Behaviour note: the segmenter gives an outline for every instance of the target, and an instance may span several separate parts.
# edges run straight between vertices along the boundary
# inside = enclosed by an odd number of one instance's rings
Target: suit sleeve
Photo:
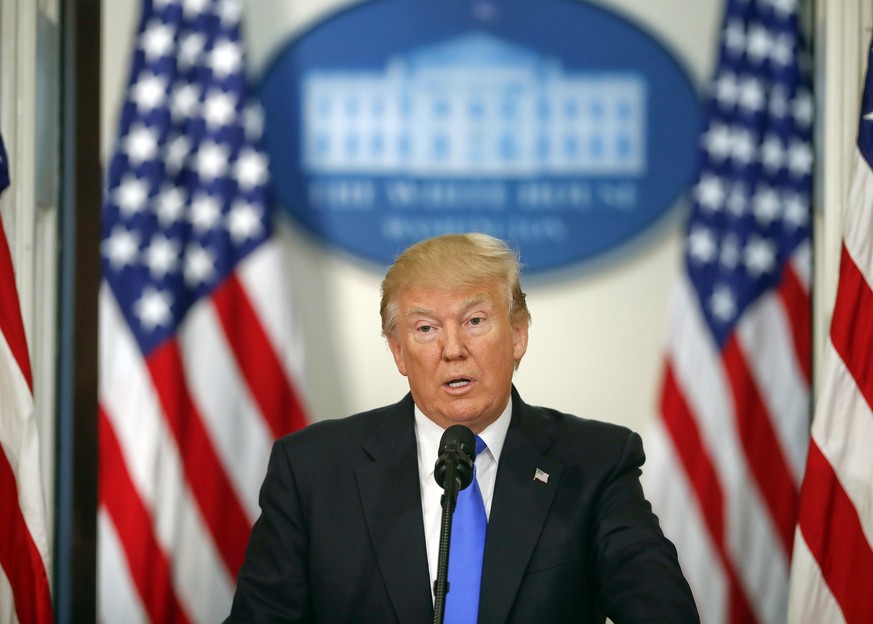
[[[657,519],[644,495],[640,481],[641,466],[645,460],[641,438],[635,433],[630,433],[618,461],[602,489],[596,507],[593,560],[598,580],[598,594],[605,611],[615,624],[656,623],[673,624],[698,623],[699,618],[690,589],[681,571],[674,546],[662,533]]]
[[[302,510],[299,493],[285,447],[280,439],[273,446],[265,479],[261,488],[259,500],[261,514],[252,529],[243,565],[239,573],[231,613],[226,622],[273,622],[306,623],[311,621],[311,613],[307,559],[308,545],[308,532]]]

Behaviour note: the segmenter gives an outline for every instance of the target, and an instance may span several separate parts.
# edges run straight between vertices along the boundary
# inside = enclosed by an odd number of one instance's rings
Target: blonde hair
[[[389,269],[382,283],[380,311],[382,322],[382,332],[386,337],[393,335],[397,325],[397,308],[399,297],[403,290],[414,287],[435,287],[451,289],[468,289],[496,280],[500,282],[505,295],[507,308],[512,324],[523,322],[529,324],[531,319],[520,283],[520,265],[517,253],[501,240],[483,233],[446,234],[422,241],[411,246],[401,253]]]

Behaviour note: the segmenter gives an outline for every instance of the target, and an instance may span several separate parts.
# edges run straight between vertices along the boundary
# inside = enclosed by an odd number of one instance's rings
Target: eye
[[[474,317],[469,320],[470,324],[475,326],[480,324],[484,322],[485,319],[482,317]]]
[[[427,333],[431,331],[433,329],[432,326],[426,325],[422,325],[417,328],[418,331],[422,333]]]

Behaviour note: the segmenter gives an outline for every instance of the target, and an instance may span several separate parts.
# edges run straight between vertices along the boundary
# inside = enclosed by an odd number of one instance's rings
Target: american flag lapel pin
[[[548,483],[549,474],[539,468],[537,468],[534,475],[534,479],[543,483]]]

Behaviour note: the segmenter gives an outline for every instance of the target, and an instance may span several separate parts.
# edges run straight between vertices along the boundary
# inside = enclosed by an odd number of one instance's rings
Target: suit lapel
[[[423,526],[413,414],[413,402],[408,394],[405,399],[392,408],[385,416],[383,422],[363,445],[373,461],[357,470],[356,474],[363,508],[376,558],[394,608],[401,622],[421,622],[433,619],[433,611]]]
[[[563,466],[543,455],[553,444],[552,431],[536,419],[530,408],[522,402],[514,388],[512,419],[500,459],[486,542],[480,598],[479,620],[481,624],[505,622],[546,519],[561,476]],[[547,484],[535,479],[537,468],[548,474]]]

